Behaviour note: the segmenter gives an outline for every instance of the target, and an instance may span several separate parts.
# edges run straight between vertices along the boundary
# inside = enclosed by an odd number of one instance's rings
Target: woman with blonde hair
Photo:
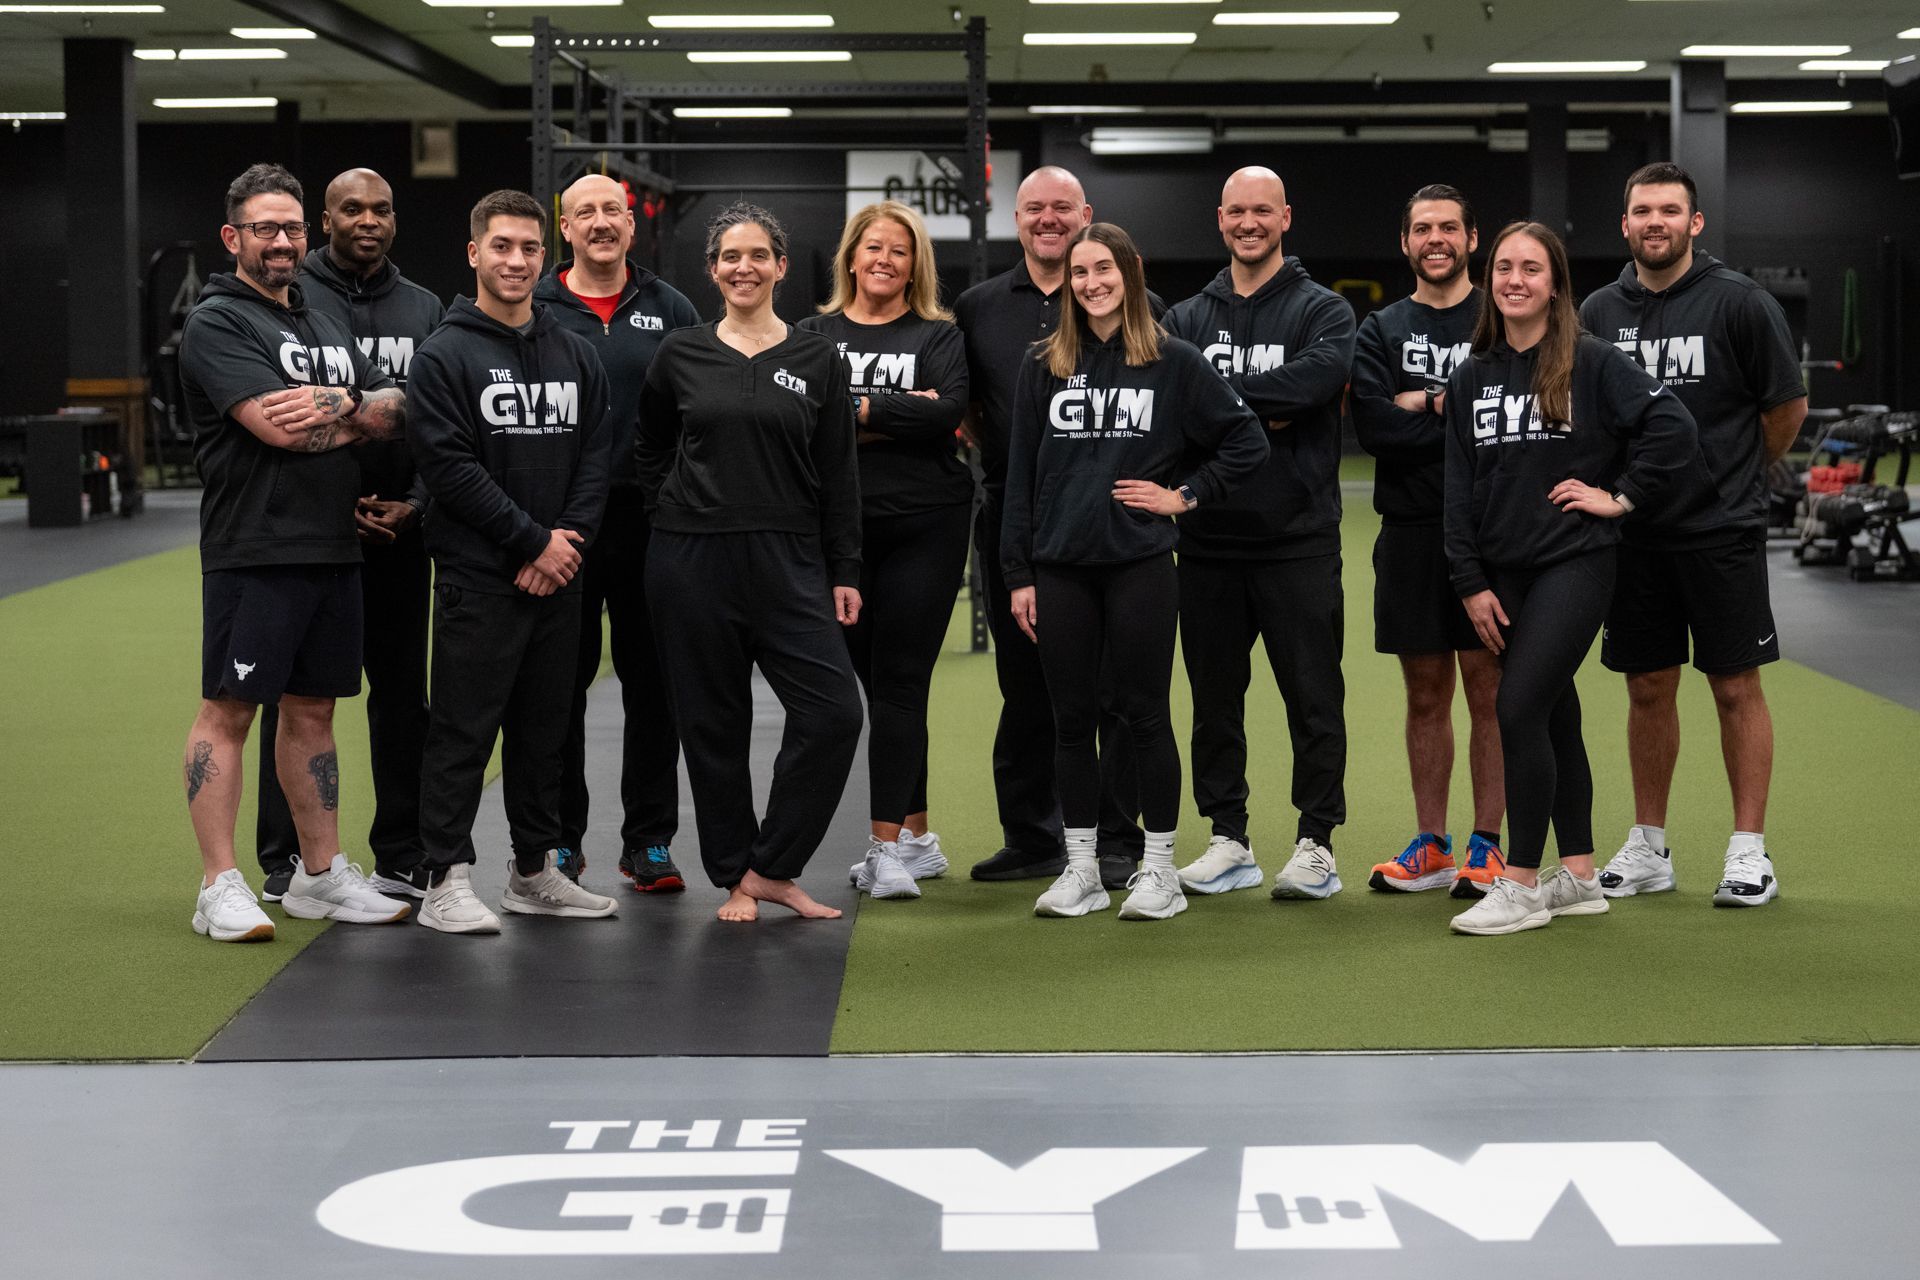
[[[929,233],[917,212],[889,200],[863,207],[848,220],[834,259],[834,285],[829,301],[798,327],[823,334],[838,347],[847,368],[856,424],[862,519],[862,614],[846,632],[850,656],[866,694],[869,713],[870,840],[864,857],[852,867],[853,883],[876,898],[917,898],[917,879],[943,874],[948,863],[927,823],[928,690],[965,566],[974,483],[957,450],[955,434],[969,399],[963,338],[940,299]]]
[[[1016,623],[1038,646],[1056,721],[1055,760],[1068,866],[1034,906],[1037,915],[1073,917],[1108,908],[1095,853],[1101,783],[1096,741],[1103,671],[1133,743],[1145,846],[1121,919],[1166,919],[1188,905],[1172,861],[1181,790],[1180,761],[1168,710],[1178,602],[1173,517],[1219,500],[1255,473],[1269,453],[1264,426],[1195,346],[1167,334],[1152,317],[1140,254],[1124,229],[1096,222],[1079,231],[1068,248],[1068,299],[1056,330],[1022,367],[1014,396],[1001,558]]]

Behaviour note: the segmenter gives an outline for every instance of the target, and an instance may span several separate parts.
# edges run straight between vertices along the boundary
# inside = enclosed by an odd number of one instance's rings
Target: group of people
[[[605,620],[624,713],[619,870],[642,892],[683,888],[672,854],[683,754],[703,863],[729,921],[755,920],[763,904],[833,918],[797,881],[829,829],[867,723],[870,841],[849,876],[874,899],[911,898],[949,862],[929,824],[928,693],[971,543],[983,572],[1002,706],[991,759],[1005,847],[970,868],[975,880],[1046,879],[1037,915],[1085,917],[1125,888],[1121,919],[1170,919],[1200,895],[1267,885],[1249,834],[1245,699],[1261,639],[1287,711],[1297,836],[1270,894],[1313,901],[1341,891],[1332,833],[1346,819],[1339,457],[1343,397],[1376,467],[1375,647],[1401,659],[1416,837],[1369,876],[1379,891],[1445,889],[1473,903],[1450,923],[1460,933],[1507,934],[1675,885],[1664,813],[1679,742],[1675,692],[1688,651],[1715,691],[1736,821],[1715,903],[1758,906],[1778,892],[1762,835],[1772,736],[1757,669],[1779,655],[1766,596],[1763,471],[1791,443],[1807,404],[1783,314],[1756,285],[1692,247],[1704,221],[1684,171],[1654,164],[1628,179],[1623,227],[1633,262],[1576,313],[1563,243],[1549,227],[1516,221],[1493,237],[1479,289],[1468,274],[1479,237],[1467,197],[1437,184],[1407,201],[1399,237],[1416,289],[1364,321],[1281,247],[1293,217],[1279,175],[1260,167],[1231,174],[1216,214],[1229,263],[1201,293],[1169,308],[1147,288],[1140,250],[1059,167],[1029,173],[1015,197],[1021,260],[944,307],[926,225],[899,202],[871,204],[848,219],[819,313],[789,326],[772,305],[790,263],[786,230],[765,208],[731,204],[708,225],[705,258],[718,320],[633,261],[631,201],[621,184],[589,174],[560,196],[559,230],[572,259],[545,271],[546,210],[524,192],[493,192],[471,211],[472,295],[442,306],[393,267],[393,191],[366,169],[335,178],[310,252],[300,184],[279,166],[255,165],[231,184],[222,236],[237,269],[211,279],[184,332],[181,370],[203,479],[203,698],[184,755],[187,800],[205,864],[193,927],[218,940],[270,939],[274,927],[233,860],[243,748],[259,706],[263,892],[292,916],[497,933],[469,877],[484,769],[499,738],[512,862],[502,911],[569,918],[605,918],[618,904],[585,888],[585,707]],[[1597,868],[1575,673],[1604,621],[1603,662],[1627,676],[1636,825],[1606,868]],[[333,700],[357,693],[365,668],[375,794],[371,878],[339,852]],[[1182,761],[1168,710],[1176,632],[1193,696],[1193,797],[1211,828],[1204,853],[1175,865]],[[1456,668],[1470,707],[1474,824],[1460,863],[1447,824]],[[756,666],[787,713],[766,807],[756,814],[749,762]],[[1550,824],[1560,866],[1540,875]]]

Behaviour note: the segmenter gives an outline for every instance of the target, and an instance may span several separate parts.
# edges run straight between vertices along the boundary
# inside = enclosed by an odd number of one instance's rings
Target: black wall
[[[1807,273],[1806,297],[1788,303],[1817,360],[1840,352],[1845,273],[1855,271],[1863,358],[1846,372],[1812,375],[1817,406],[1882,399],[1920,406],[1920,359],[1899,360],[1920,329],[1920,184],[1895,180],[1886,121],[1734,118],[1729,124],[1729,208],[1707,211],[1706,248],[1741,268],[1797,268]],[[1475,145],[1298,145],[1222,148],[1204,157],[1094,158],[1080,146],[1081,124],[995,124],[995,155],[1020,151],[1023,165],[1063,163],[1083,177],[1097,216],[1128,225],[1149,258],[1149,280],[1170,301],[1197,291],[1225,259],[1213,222],[1219,184],[1239,164],[1266,163],[1284,174],[1296,220],[1284,243],[1323,281],[1374,281],[1388,301],[1410,287],[1397,251],[1398,216],[1407,192],[1428,181],[1449,181],[1469,192],[1485,231],[1527,213],[1528,158]],[[0,132],[0,261],[14,304],[0,309],[0,413],[43,412],[63,401],[66,277],[88,264],[65,262],[62,132],[57,125]],[[412,179],[408,124],[302,124],[297,167],[316,223],[324,183],[343,168],[369,164],[393,181],[401,223],[394,257],[410,276],[445,296],[472,289],[464,255],[466,210],[487,189],[527,184],[529,165],[524,124],[462,123],[456,179]],[[141,240],[147,251],[180,239],[201,244],[202,271],[228,269],[217,239],[224,186],[247,163],[272,157],[272,125],[163,124],[140,127]],[[839,153],[781,149],[791,132],[765,134],[765,151],[682,155],[682,181],[720,184],[751,180],[736,193],[769,205],[788,223],[794,255],[778,309],[796,319],[822,296],[845,205],[839,193],[756,193],[755,186],[840,182],[844,168]],[[1635,166],[1665,154],[1664,119],[1626,116],[1607,122],[1616,138],[1611,152],[1570,156],[1570,244],[1577,288],[1583,292],[1612,279],[1625,259],[1619,224],[1620,182]],[[663,273],[710,314],[716,298],[701,269],[701,224],[732,191],[681,204],[677,234],[662,250]],[[942,246],[943,277],[952,292],[967,280],[961,246]],[[945,122],[892,132],[901,145],[958,133]],[[1013,260],[1014,246],[995,243],[990,257],[996,270]],[[1900,270],[1883,270],[1886,239],[1899,246]],[[888,134],[879,125],[846,135],[869,144]],[[712,136],[741,141],[756,135],[717,128]],[[641,256],[651,258],[651,227],[642,233]],[[170,276],[159,283],[160,303],[173,292]],[[1366,289],[1350,291],[1364,312]]]

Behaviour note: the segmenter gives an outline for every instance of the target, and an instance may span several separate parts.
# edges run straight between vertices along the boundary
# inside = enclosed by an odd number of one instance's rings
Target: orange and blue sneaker
[[[1467,862],[1459,869],[1449,894],[1456,899],[1480,898],[1487,893],[1496,878],[1504,876],[1507,869],[1507,863],[1497,843],[1477,834],[1470,836]]]
[[[1456,873],[1456,863],[1451,851],[1451,837],[1424,832],[1415,836],[1405,850],[1393,860],[1374,866],[1369,883],[1373,889],[1417,892],[1453,884]]]

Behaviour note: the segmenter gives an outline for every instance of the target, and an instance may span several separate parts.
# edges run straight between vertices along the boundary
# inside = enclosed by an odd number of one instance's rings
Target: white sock
[[[1763,854],[1766,853],[1763,834],[1757,832],[1735,831],[1731,837],[1727,851],[1729,855],[1744,850],[1749,850]]]
[[[1637,829],[1642,833],[1642,837],[1658,852],[1664,856],[1667,852],[1665,828],[1643,824],[1637,824]]]
[[[1175,831],[1160,832],[1146,831],[1143,855],[1143,865],[1149,867],[1159,867],[1171,870],[1174,865],[1174,848],[1176,835]]]
[[[1082,866],[1090,870],[1097,870],[1097,828],[1064,828],[1065,849],[1069,867]]]

